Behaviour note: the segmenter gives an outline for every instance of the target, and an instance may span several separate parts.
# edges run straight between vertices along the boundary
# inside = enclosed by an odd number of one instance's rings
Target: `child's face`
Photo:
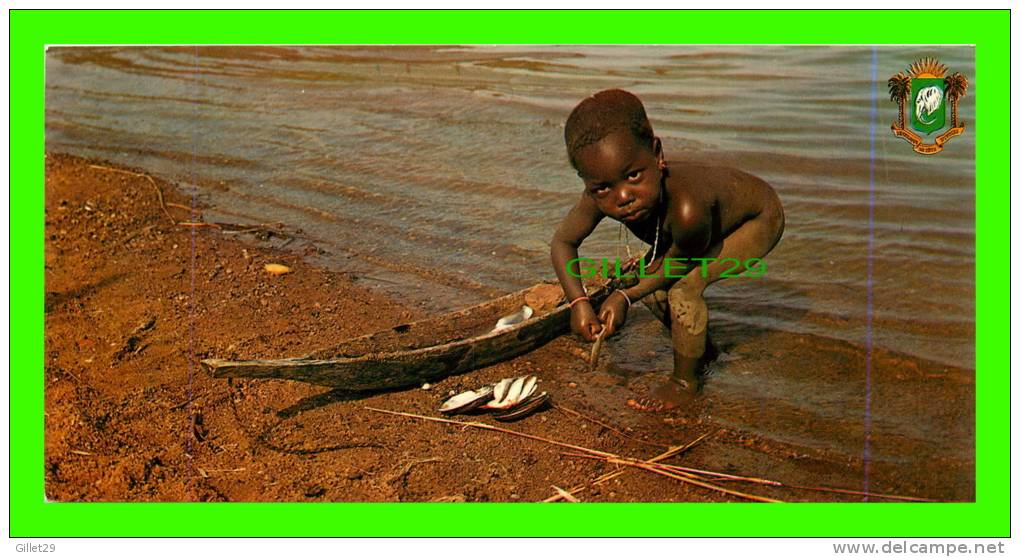
[[[591,196],[601,211],[608,216],[621,222],[634,223],[642,221],[651,215],[659,200],[662,173],[658,165],[662,159],[661,142],[656,138],[652,149],[641,143],[627,130],[618,130],[599,141],[580,150],[574,158],[580,176],[584,182],[587,194]]]

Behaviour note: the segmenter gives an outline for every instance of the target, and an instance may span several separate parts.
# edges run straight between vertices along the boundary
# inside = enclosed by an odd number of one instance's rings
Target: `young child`
[[[775,191],[764,181],[735,169],[691,164],[668,164],[659,137],[655,137],[641,101],[631,93],[616,89],[599,92],[577,104],[565,124],[565,139],[569,161],[585,184],[583,194],[561,223],[551,241],[551,261],[572,308],[571,329],[591,342],[600,334],[611,335],[624,324],[631,304],[642,300],[671,329],[675,366],[669,379],[651,391],[648,397],[628,400],[628,405],[641,410],[656,411],[674,408],[690,400],[700,389],[701,368],[713,357],[707,335],[707,308],[702,294],[709,284],[728,275],[734,266],[767,255],[779,241],[784,228],[784,212]],[[576,259],[578,247],[605,216],[623,223],[634,235],[652,246],[644,258],[645,274],[634,286],[612,292],[595,312],[580,282]],[[706,258],[687,263],[679,259]]]

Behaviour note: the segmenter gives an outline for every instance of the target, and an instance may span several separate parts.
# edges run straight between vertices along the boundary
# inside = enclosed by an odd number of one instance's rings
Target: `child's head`
[[[654,135],[641,101],[631,93],[617,89],[599,92],[585,99],[574,108],[567,120],[565,128],[565,141],[570,162],[584,181],[588,192],[605,214],[618,220],[637,221],[647,218],[658,202],[659,188],[665,167],[660,142]]]
[[[618,89],[610,89],[598,92],[582,100],[573,110],[567,120],[565,127],[565,139],[568,156],[573,167],[577,169],[576,154],[584,148],[601,140],[611,133],[618,130],[626,130],[630,132],[635,141],[653,149],[654,135],[642,103],[634,94]]]

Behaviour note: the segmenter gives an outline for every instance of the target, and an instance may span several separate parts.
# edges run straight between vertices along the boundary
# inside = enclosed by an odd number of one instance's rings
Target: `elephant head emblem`
[[[917,120],[923,124],[928,125],[933,124],[936,120],[932,115],[939,107],[942,102],[943,94],[940,88],[934,85],[921,89],[917,94],[915,104],[915,116]]]

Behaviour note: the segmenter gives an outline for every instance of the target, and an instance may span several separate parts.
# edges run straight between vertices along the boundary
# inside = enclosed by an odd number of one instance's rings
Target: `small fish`
[[[449,398],[440,406],[439,411],[442,413],[458,413],[467,412],[477,408],[492,400],[493,388],[490,384],[475,390],[469,390],[455,395]]]
[[[521,419],[543,408],[550,399],[550,396],[544,391],[540,394],[528,397],[522,400],[518,405],[493,415],[496,420],[507,422]]]
[[[533,394],[537,387],[537,382],[538,378],[535,376],[521,376],[521,377],[506,379],[502,380],[494,386],[493,399],[483,406],[487,409],[496,409],[503,410],[511,408],[519,404]]]
[[[447,399],[439,408],[440,413],[451,414],[463,413],[478,409],[499,410],[493,417],[503,421],[512,421],[527,416],[541,408],[550,397],[546,392],[536,395],[538,376],[526,375],[521,377],[505,378],[494,384],[456,394]]]
[[[492,331],[499,331],[523,322],[530,318],[534,314],[534,310],[529,305],[523,305],[521,310],[513,314],[500,318]]]
[[[492,385],[493,389],[493,400],[503,400],[506,396],[508,388],[512,385],[514,378],[505,378],[496,383]]]

